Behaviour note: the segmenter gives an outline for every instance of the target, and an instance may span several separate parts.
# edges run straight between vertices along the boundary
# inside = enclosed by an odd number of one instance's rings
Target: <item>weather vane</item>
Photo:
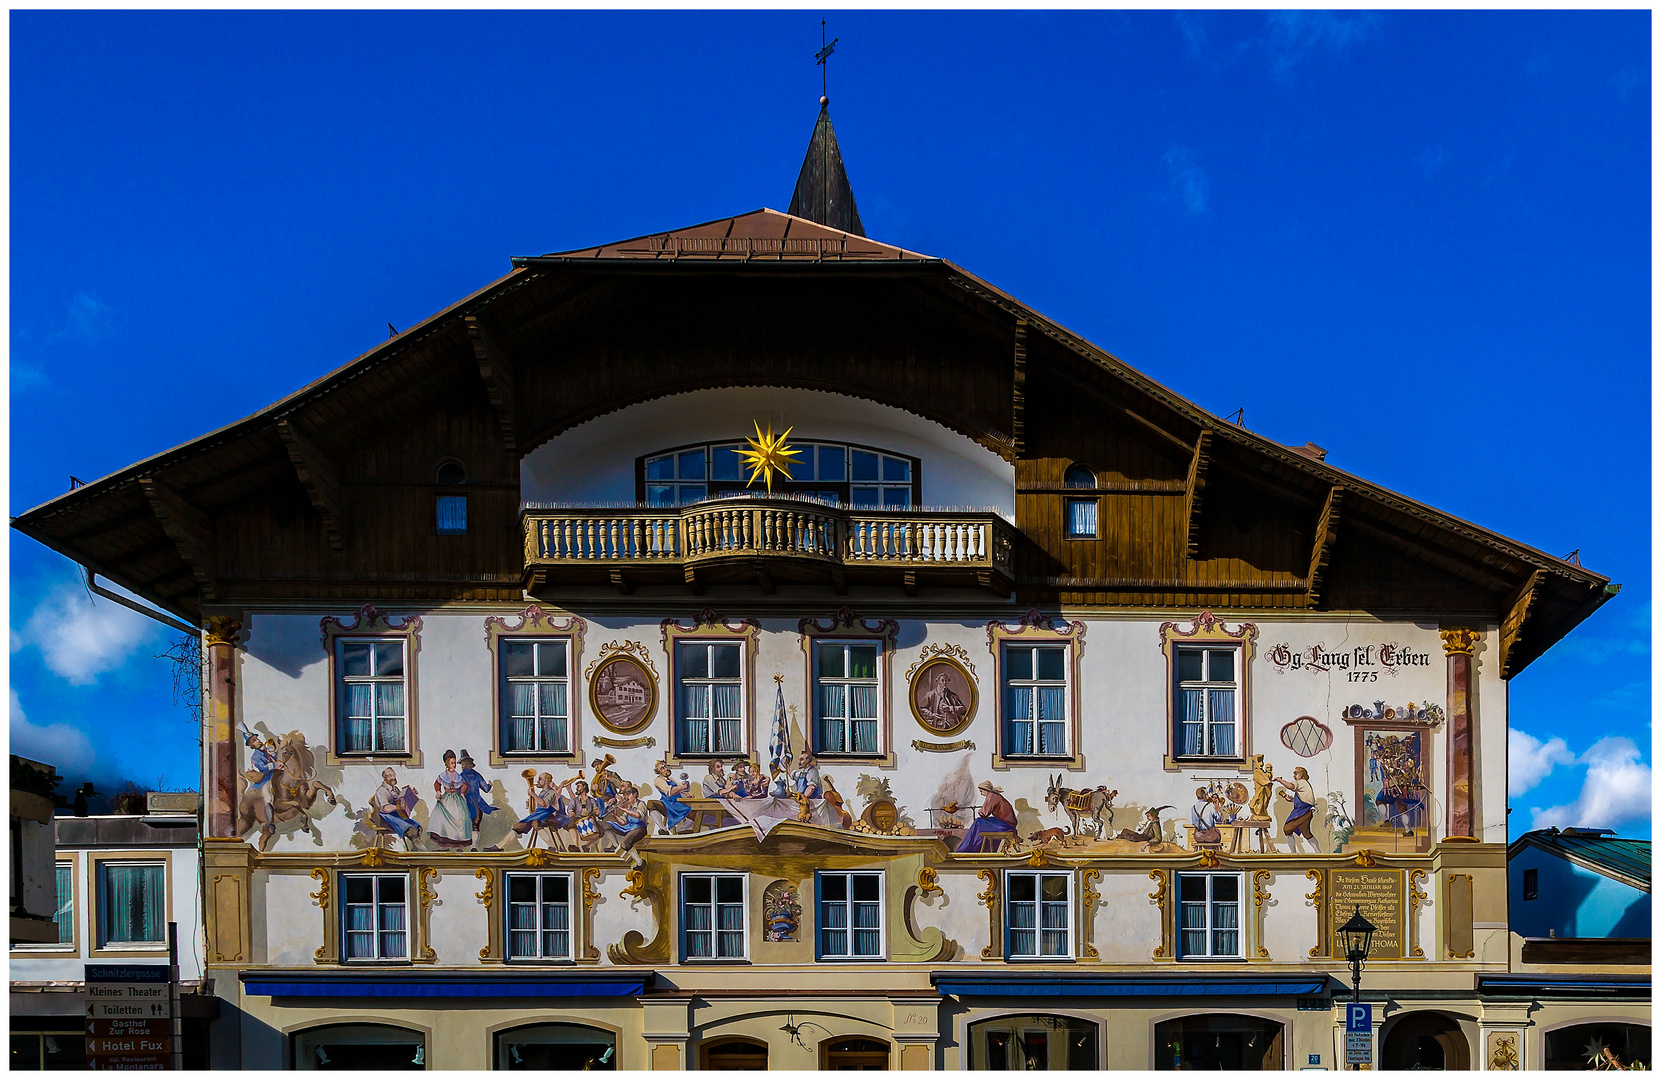
[[[739,451],[739,456],[750,472],[746,486],[753,485],[758,478],[764,479],[768,493],[772,493],[774,471],[780,473],[786,481],[792,479],[789,467],[791,460],[802,452],[788,445],[787,440],[793,428],[788,428],[781,434],[775,436],[771,424],[764,435],[756,421],[756,438],[745,438],[749,448]]]
[[[821,19],[821,36],[822,48],[816,55],[816,64],[822,67],[822,104],[828,103],[828,59],[833,53],[839,38],[833,39],[827,44],[825,43],[826,21]]]

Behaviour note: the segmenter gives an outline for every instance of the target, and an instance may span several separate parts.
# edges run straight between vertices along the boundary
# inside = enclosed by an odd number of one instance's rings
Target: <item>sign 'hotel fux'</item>
[[[1062,1069],[1338,1065],[1345,1048],[1334,931],[1359,906],[1380,929],[1365,988],[1413,1019],[1381,1030],[1378,1065],[1416,1065],[1425,1038],[1450,1062],[1488,1060],[1494,1038],[1529,1059],[1542,1020],[1492,988],[1510,969],[1505,880],[1507,683],[1616,592],[1607,578],[1343,472],[1315,446],[1287,447],[1216,417],[952,262],[866,237],[825,104],[787,214],[765,209],[580,250],[513,259],[510,272],[263,411],[30,510],[15,527],[202,629],[208,658],[204,883],[215,1067]]]

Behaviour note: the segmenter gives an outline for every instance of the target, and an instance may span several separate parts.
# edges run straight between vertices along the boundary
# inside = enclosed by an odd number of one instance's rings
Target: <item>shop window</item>
[[[1648,1025],[1619,1023],[1596,1023],[1571,1026],[1545,1032],[1544,1068],[1548,1070],[1629,1069],[1650,1069],[1653,1065],[1651,1054],[1651,1030]]]
[[[747,958],[745,917],[747,904],[745,875],[686,874],[681,877],[683,957],[688,960],[734,960]]]
[[[1010,871],[1006,875],[1005,925],[1006,929],[1006,957],[1011,960],[1069,958],[1073,955],[1071,940],[1071,873],[1043,873]]]
[[[403,874],[381,875],[343,874],[341,882],[344,899],[342,907],[342,928],[345,945],[344,959],[348,961],[371,961],[404,960],[408,958],[407,879]]]
[[[883,876],[881,872],[857,872],[843,873],[821,872],[816,877],[818,900],[818,954],[821,959],[879,958],[883,956]]]
[[[824,1069],[831,1071],[887,1071],[891,1068],[889,1043],[860,1037],[824,1042]]]
[[[403,639],[384,638],[363,640],[340,639],[335,642],[337,651],[339,736],[341,753],[403,753],[408,745],[406,737],[406,677],[405,644]]]
[[[875,755],[883,752],[880,744],[879,643],[821,642],[815,643],[815,710],[818,724],[813,750],[820,755],[850,754]]]
[[[508,899],[507,908],[507,959],[512,960],[534,960],[564,961],[572,959],[571,920],[572,875],[566,873],[532,874],[506,874]]]
[[[1207,1070],[1252,1071],[1283,1069],[1283,1025],[1275,1021],[1249,1016],[1225,1014],[1201,1014],[1164,1021],[1155,1026],[1155,1069],[1160,1070]]]
[[[499,644],[502,745],[506,754],[537,755],[570,753],[571,683],[569,665],[569,642],[561,638],[505,639]]]
[[[342,1024],[304,1030],[293,1035],[293,1068],[300,1070],[400,1071],[426,1069],[425,1036],[420,1032],[379,1024]]]
[[[727,1038],[713,1041],[704,1045],[699,1049],[703,1069],[715,1071],[765,1071],[768,1067],[768,1050],[766,1045],[754,1040],[739,1038]]]
[[[616,1071],[616,1035],[609,1031],[575,1024],[553,1023],[514,1028],[496,1035],[496,1068],[504,1070],[575,1071]]]
[[[1034,646],[1023,643],[1005,644],[1003,658],[1004,756],[1066,757],[1070,752],[1068,744],[1070,695],[1068,680],[1069,666],[1066,646]]]
[[[1095,1023],[1077,1018],[1047,1015],[1020,1015],[999,1017],[971,1024],[969,1028],[969,1068],[973,1070],[1008,1071],[1044,1070],[1093,1071],[1098,1069],[1099,1028]]]
[[[98,943],[101,948],[140,946],[164,946],[166,942],[166,903],[165,865],[160,863],[128,864],[101,861],[97,864],[99,926]]]
[[[1185,959],[1237,959],[1242,957],[1241,906],[1242,876],[1237,874],[1179,874],[1181,957]]]

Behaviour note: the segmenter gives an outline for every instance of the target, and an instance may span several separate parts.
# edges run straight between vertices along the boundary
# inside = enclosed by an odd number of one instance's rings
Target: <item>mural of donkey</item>
[[[1062,776],[1058,775],[1051,778],[1045,795],[1046,807],[1052,814],[1059,807],[1068,815],[1073,836],[1082,835],[1082,822],[1089,821],[1094,838],[1100,839],[1113,820],[1113,801],[1118,793],[1116,789],[1110,790],[1105,785],[1090,789],[1072,789],[1061,785]]]

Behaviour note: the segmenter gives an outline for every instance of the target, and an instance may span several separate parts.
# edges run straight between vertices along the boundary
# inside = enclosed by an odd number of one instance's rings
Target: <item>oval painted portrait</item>
[[[657,690],[654,678],[639,661],[627,655],[618,655],[603,661],[590,679],[589,698],[592,711],[606,726],[619,733],[629,733],[647,725],[655,711]]]
[[[973,681],[961,665],[949,658],[937,657],[923,664],[913,676],[910,688],[911,709],[918,723],[931,732],[944,735],[954,734],[968,725],[975,713],[978,695]]]

